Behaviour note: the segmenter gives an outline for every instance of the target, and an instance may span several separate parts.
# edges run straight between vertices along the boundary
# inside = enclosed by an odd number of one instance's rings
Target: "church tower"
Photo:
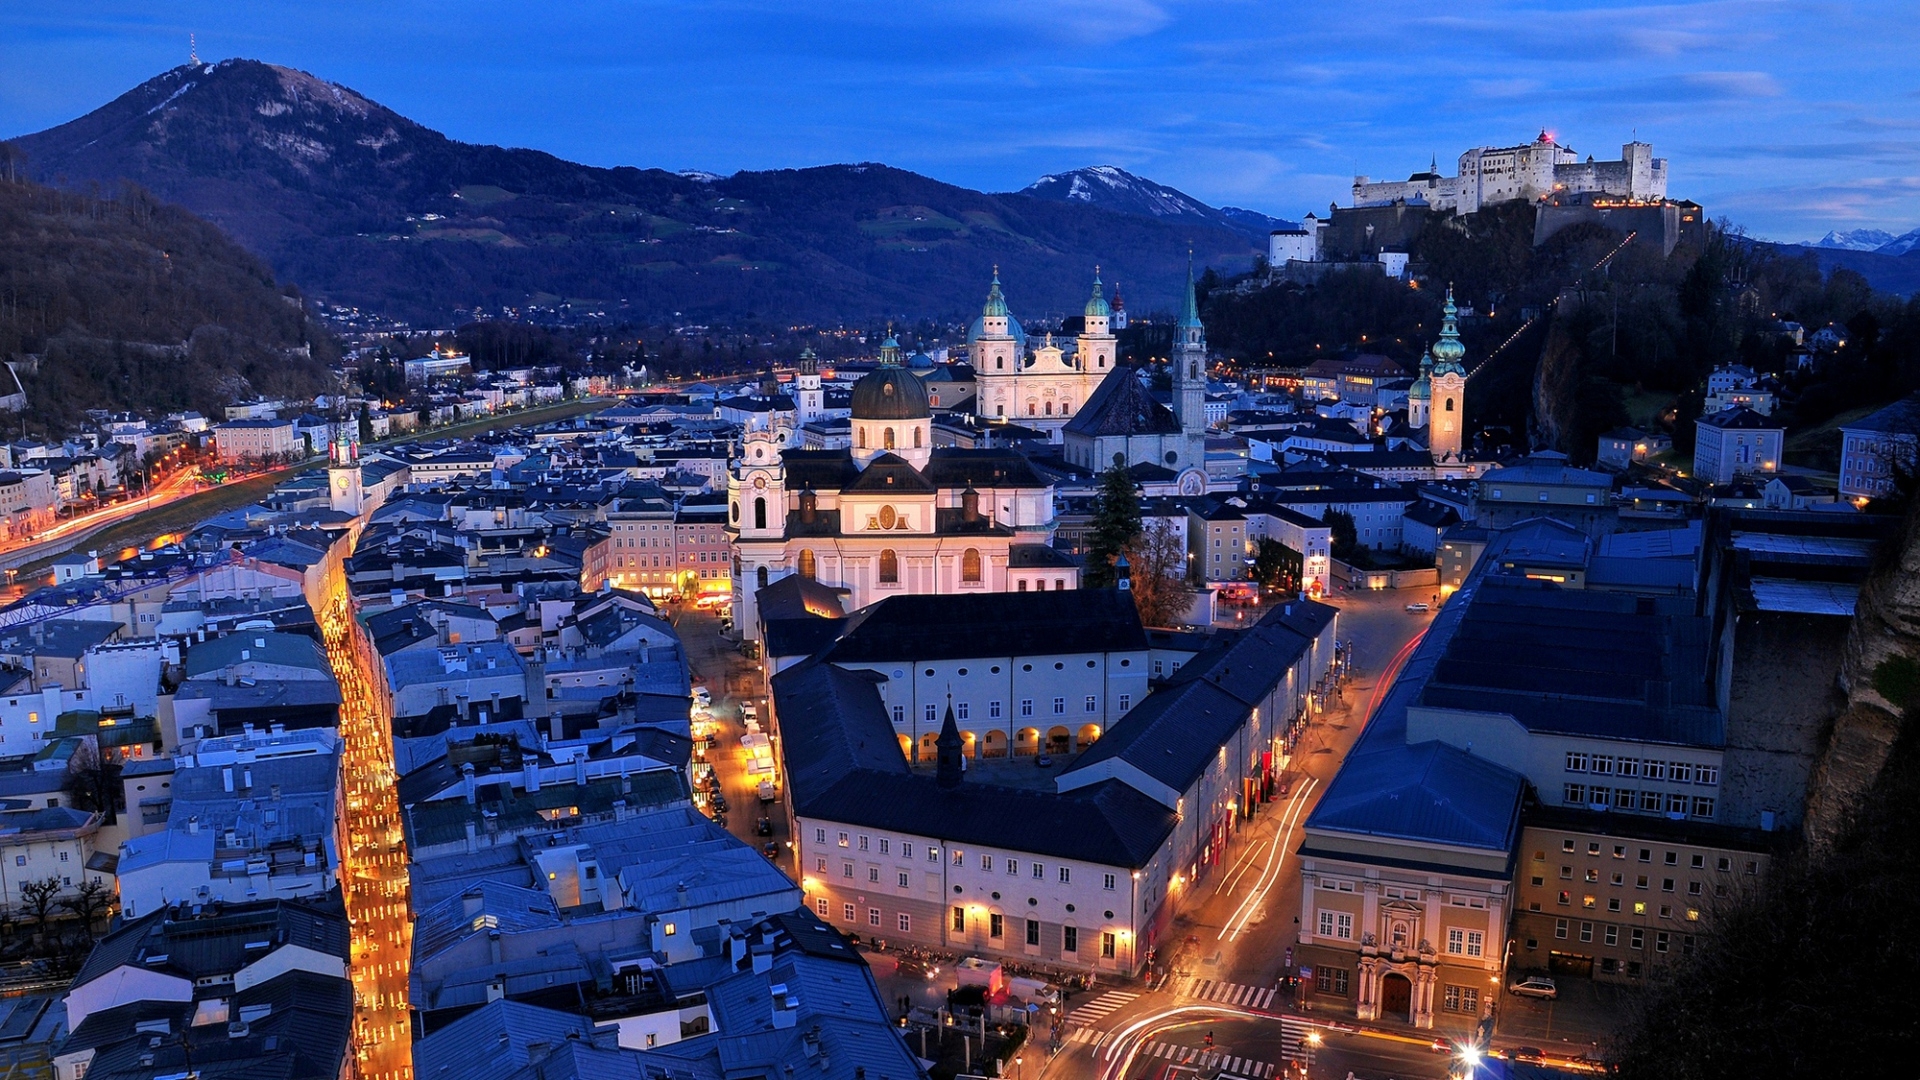
[[[1020,343],[998,277],[996,265],[988,296],[971,343],[971,358],[977,381],[977,414],[984,418],[1002,420],[1017,413],[1015,401],[1021,364]]]
[[[1081,393],[1082,401],[1114,365],[1117,341],[1110,329],[1111,310],[1105,298],[1097,266],[1091,296],[1084,310],[1084,329],[1077,339],[1076,352],[1076,366],[1083,372],[1092,376],[1092,380]]]
[[[1423,353],[1418,376],[1408,391],[1408,426],[1416,430],[1425,428],[1429,426],[1431,415],[1431,377],[1429,357]]]
[[[819,373],[817,357],[811,348],[807,348],[800,354],[795,381],[796,425],[801,426],[821,418],[824,412],[824,401],[821,377]]]
[[[1464,403],[1467,375],[1463,361],[1465,349],[1459,338],[1456,306],[1450,286],[1443,310],[1443,323],[1439,339],[1431,348],[1429,445],[1435,464],[1459,464],[1462,459],[1462,444],[1465,424]]]
[[[349,417],[333,422],[328,454],[328,468],[330,507],[337,512],[358,516],[363,510],[363,489],[357,421]]]
[[[1206,429],[1205,408],[1205,389],[1207,377],[1207,348],[1204,329],[1198,314],[1191,260],[1182,316],[1175,327],[1171,361],[1171,381],[1175,408],[1184,436],[1189,440],[1202,438]]]

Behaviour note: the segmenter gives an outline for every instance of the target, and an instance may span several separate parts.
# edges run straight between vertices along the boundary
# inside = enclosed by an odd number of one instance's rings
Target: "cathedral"
[[[863,607],[889,595],[1077,589],[1079,568],[1049,545],[1055,526],[1053,488],[1018,454],[1009,450],[933,447],[931,408],[922,378],[898,363],[897,350],[888,350],[879,366],[852,386],[850,448],[796,449],[790,432],[768,421],[749,427],[728,484],[734,618],[743,635],[758,637],[757,591],[793,573],[845,591],[847,611]],[[987,340],[1011,343],[1016,326],[1008,315],[996,280],[987,307]],[[1063,392],[1047,399],[1035,383],[1036,400],[1071,401]]]
[[[1110,325],[1111,315],[1097,269],[1082,331],[1070,356],[1048,335],[1035,347],[1010,311],[1002,292],[996,268],[986,304],[970,330],[971,361],[976,381],[976,414],[984,420],[1011,422],[1056,434],[1086,403],[1102,380],[1116,368],[1117,342]]]

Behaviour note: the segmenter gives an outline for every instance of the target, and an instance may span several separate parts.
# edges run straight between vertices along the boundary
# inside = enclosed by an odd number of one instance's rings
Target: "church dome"
[[[1096,275],[1093,283],[1092,294],[1084,310],[1084,315],[1089,318],[1097,317],[1106,318],[1111,316],[1111,310],[1104,296],[1102,283],[1096,267]]]
[[[1434,375],[1456,374],[1464,377],[1467,373],[1464,366],[1465,348],[1459,337],[1457,311],[1450,286],[1443,309],[1443,322],[1440,336],[1429,352],[1433,361],[1432,371]]]
[[[923,350],[917,351],[907,359],[907,368],[918,371],[930,371],[936,366],[932,357]]]
[[[854,382],[851,398],[851,415],[854,420],[914,420],[930,418],[931,413],[926,391],[920,377],[901,367],[887,365],[878,368]]]
[[[1431,396],[1431,390],[1428,378],[1424,375],[1414,382],[1408,393],[1409,398],[1415,400],[1428,400]]]

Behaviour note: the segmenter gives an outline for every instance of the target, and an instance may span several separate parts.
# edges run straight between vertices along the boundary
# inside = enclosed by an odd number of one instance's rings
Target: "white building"
[[[1559,144],[1544,130],[1532,143],[1502,148],[1475,148],[1460,155],[1456,176],[1442,178],[1434,167],[1401,181],[1372,181],[1365,175],[1354,177],[1353,206],[1386,206],[1399,201],[1424,204],[1436,210],[1471,214],[1483,207],[1509,201],[1530,201],[1554,194],[1599,193],[1635,202],[1655,202],[1667,197],[1667,159],[1653,157],[1651,144],[1635,141],[1624,145],[1619,160],[1600,162],[1589,156],[1583,161],[1572,149]]]
[[[1696,445],[1694,459],[1694,475],[1705,483],[1729,484],[1735,477],[1771,474],[1779,470],[1785,426],[1746,407],[1737,405],[1696,420]]]
[[[1116,366],[1117,340],[1111,332],[1109,311],[1097,273],[1084,327],[1070,356],[1047,336],[1038,348],[1031,348],[1023,328],[1009,313],[996,271],[982,315],[972,324],[970,355],[976,378],[976,412],[982,419],[1013,422],[1051,432],[1061,428],[1090,397],[1101,381]]]
[[[1895,493],[1902,479],[1912,473],[1920,445],[1920,396],[1913,396],[1885,407],[1854,423],[1841,426],[1843,437],[1839,492],[1842,497],[1857,500],[1887,497]]]

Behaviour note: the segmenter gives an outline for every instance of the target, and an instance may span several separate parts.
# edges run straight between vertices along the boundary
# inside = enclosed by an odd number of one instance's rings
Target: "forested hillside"
[[[225,402],[250,395],[310,395],[325,388],[332,341],[310,325],[297,295],[279,289],[266,268],[208,223],[131,187],[110,195],[78,194],[0,176],[0,357],[15,362],[29,398],[28,429],[65,431],[90,407],[148,412],[193,409],[216,416]]]

